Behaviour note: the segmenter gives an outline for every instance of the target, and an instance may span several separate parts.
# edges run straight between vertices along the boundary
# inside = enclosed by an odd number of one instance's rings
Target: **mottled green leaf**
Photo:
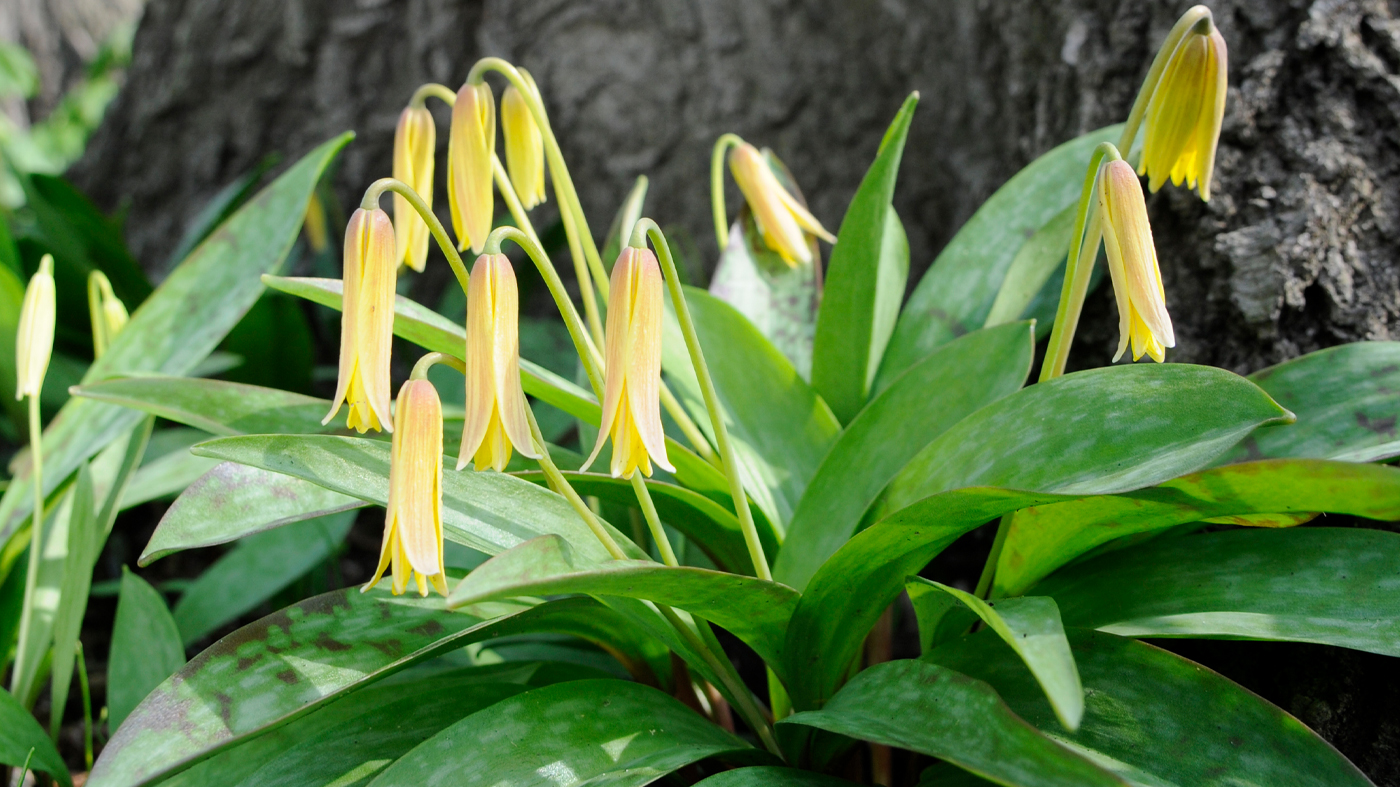
[[[1122,126],[1110,126],[1071,140],[1047,152],[1016,174],[987,199],[939,254],[906,303],[885,354],[875,386],[879,390],[942,343],[983,326],[1014,257],[1027,239],[1080,197],[1084,168],[1095,145],[1118,138]]]
[[[698,782],[696,786],[713,787],[848,787],[853,783],[835,777],[810,771],[778,766],[750,766],[721,772]]]
[[[803,589],[816,570],[855,533],[863,515],[891,479],[926,445],[972,412],[1020,388],[1029,372],[1034,349],[1027,323],[974,332],[932,352],[872,400],[845,429],[820,466],[799,503],[774,567],[774,578],[797,589]]]
[[[52,742],[42,729],[35,718],[7,691],[0,687],[0,764],[13,766],[17,768],[28,762],[31,769],[48,773],[68,787],[72,786],[72,780],[62,758]]]
[[[909,253],[907,238],[892,203],[902,153],[918,99],[917,92],[907,98],[884,135],[877,154],[846,211],[828,266],[826,287],[818,316],[813,355],[812,384],[842,423],[849,423],[866,403],[898,317],[908,275]]]
[[[137,409],[217,435],[289,433],[315,433],[340,431],[335,423],[323,426],[319,423],[329,410],[329,401],[277,389],[201,378],[144,376],[105,380],[76,387],[72,393],[77,396]]]
[[[109,714],[109,729],[119,732],[124,721],[147,695],[185,664],[185,655],[178,630],[161,595],[140,577],[123,568],[120,597],[115,618],[108,667],[107,699]]]
[[[1027,310],[1059,269],[1063,268],[1067,255],[1078,205],[1072,204],[1056,215],[1032,234],[1015,254],[985,321],[985,327],[995,326],[1023,318]]]
[[[937,757],[1002,784],[1017,787],[1088,787],[1092,785],[1123,787],[1124,781],[1087,758],[1053,742],[1017,716],[988,684],[926,660],[901,660],[879,664],[860,673],[820,710],[803,712],[783,720],[782,724],[800,724]]]

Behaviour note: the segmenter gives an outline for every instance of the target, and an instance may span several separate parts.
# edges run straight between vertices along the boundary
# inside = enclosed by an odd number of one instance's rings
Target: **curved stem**
[[[376,209],[384,192],[391,191],[404,197],[425,222],[445,255],[465,295],[469,292],[469,274],[460,255],[448,236],[444,227],[420,196],[409,185],[393,178],[382,178],[373,182],[366,191],[361,203],[361,208],[367,210]]]
[[[627,556],[620,546],[598,519],[594,513],[571,486],[552,460],[548,447],[531,408],[527,406],[525,410],[533,439],[540,455],[538,462],[547,479],[553,488],[565,497],[568,502],[615,560],[625,560]]]
[[[450,106],[455,106],[456,93],[445,85],[434,83],[426,83],[418,88],[411,97],[409,105],[414,108],[422,107],[428,97],[435,97]]]
[[[1072,232],[1061,295],[1039,380],[1044,382],[1063,374],[1069,351],[1081,312],[1099,243],[1097,210],[1090,216],[1090,204],[1093,198],[1099,170],[1104,159],[1121,160],[1121,154],[1113,144],[1105,142],[1095,147],[1088,166]],[[1086,220],[1088,224],[1088,244],[1085,243]]]
[[[569,297],[562,281],[540,245],[522,230],[514,227],[497,227],[487,238],[483,253],[499,253],[502,241],[511,240],[520,246],[535,263],[554,299],[574,343],[598,402],[603,402],[603,388],[602,362],[597,350],[591,343],[583,324]]]
[[[35,604],[35,595],[43,551],[44,497],[42,477],[42,429],[38,395],[32,395],[28,401],[28,421],[32,467],[31,485],[34,497],[30,536],[29,555],[14,667],[12,672],[11,691],[21,703],[27,704],[27,698],[37,665],[27,663],[28,640],[33,636],[33,612]]]
[[[573,224],[571,234],[583,252],[604,306],[608,300],[609,283],[595,243],[592,237],[575,188],[538,92],[530,81],[508,62],[500,58],[488,57],[477,61],[469,73],[466,82],[474,84],[480,83],[488,70],[500,73],[522,94],[541,131],[551,174],[561,206],[561,214],[570,213]],[[570,232],[570,222],[565,220],[565,229]]]
[[[771,582],[772,574],[756,529],[739,473],[739,467],[720,408],[718,398],[684,295],[671,253],[663,233],[652,219],[643,217],[635,224],[630,244],[634,247],[644,247],[648,235],[654,244],[668,285],[675,309],[703,395],[741,528],[757,577]]]
[[[712,210],[717,243],[721,253],[728,247],[728,223],[725,203],[723,173],[724,158],[728,148],[743,143],[742,138],[732,133],[727,133],[720,136],[713,147],[711,162],[711,194]]]
[[[672,567],[678,567],[678,561],[668,537],[660,521],[653,501],[641,473],[634,471],[631,477],[631,483],[652,536],[660,551],[663,564]]]
[[[410,379],[417,380],[423,380],[427,378],[427,374],[432,365],[441,364],[449,366],[465,376],[467,372],[464,361],[451,355],[439,352],[430,352],[421,357],[415,364],[410,375]]]
[[[1165,67],[1188,32],[1199,24],[1206,24],[1206,35],[1213,29],[1213,20],[1210,9],[1201,4],[1187,10],[1172,28],[1155,56],[1131,109],[1118,145],[1125,155],[1130,154],[1132,146],[1144,117],[1149,102]]]

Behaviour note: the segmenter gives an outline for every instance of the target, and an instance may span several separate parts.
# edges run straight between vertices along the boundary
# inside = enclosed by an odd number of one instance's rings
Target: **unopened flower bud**
[[[505,255],[497,253],[478,256],[470,276],[466,331],[467,337],[465,419],[457,469],[462,470],[470,460],[479,472],[489,467],[502,472],[510,460],[512,447],[528,458],[540,458],[534,447],[526,411],[528,406],[521,384],[519,371],[518,292],[512,267]]]
[[[396,275],[399,258],[395,247],[395,230],[387,214],[377,207],[370,210],[360,208],[353,213],[346,230],[344,255],[342,324],[338,384],[331,410],[322,423],[329,423],[344,402],[349,408],[347,426],[361,433],[371,429],[393,428],[389,418],[390,370]]]
[[[93,270],[89,276],[88,287],[89,313],[93,336],[94,358],[99,358],[104,354],[117,334],[127,323],[129,316],[125,306],[115,295],[108,279],[101,271]]]
[[[56,300],[52,255],[44,254],[38,270],[30,280],[25,292],[20,312],[16,337],[16,399],[39,396],[52,353],[56,316]]]
[[[436,129],[430,112],[422,105],[406,107],[399,117],[394,140],[393,177],[407,185],[422,198],[430,209],[433,203],[434,158],[436,141]],[[416,271],[423,271],[428,251],[430,230],[406,198],[396,192],[393,196],[393,216],[396,232],[397,247],[403,262]]]
[[[1120,359],[1131,341],[1134,361],[1146,354],[1158,362],[1164,361],[1165,349],[1175,345],[1173,328],[1165,303],[1165,295],[1140,182],[1130,166],[1122,160],[1104,162],[1099,171],[1098,207],[1106,254],[1119,314],[1120,340],[1114,360]]]
[[[492,184],[495,143],[495,102],[490,87],[484,83],[466,84],[459,90],[454,104],[449,143],[449,200],[452,218],[460,249],[471,247],[474,253],[480,254],[491,228],[494,208]]]
[[[542,134],[524,96],[512,85],[506,89],[502,101],[501,117],[506,151],[506,163],[511,181],[524,208],[529,210],[546,200],[545,183],[545,158]],[[523,69],[519,69],[522,76],[529,82],[529,76]]]
[[[730,152],[729,159],[731,171],[753,214],[761,235],[767,246],[793,266],[812,263],[812,253],[804,231],[833,244],[836,240],[805,207],[782,186],[762,153],[748,143],[739,143]]]

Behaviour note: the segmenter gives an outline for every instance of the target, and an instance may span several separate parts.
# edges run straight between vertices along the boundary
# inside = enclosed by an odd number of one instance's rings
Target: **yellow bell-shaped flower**
[[[488,85],[482,84],[464,84],[457,95],[453,109],[448,156],[449,205],[460,250],[470,246],[474,253],[480,254],[491,228],[494,209],[492,183],[496,133],[494,97]]]
[[[427,596],[429,584],[443,596],[448,594],[445,578],[441,500],[442,454],[442,415],[440,399],[433,385],[425,379],[410,379],[402,386],[398,396],[391,450],[390,484],[381,557],[374,576],[361,590],[366,591],[378,584],[386,569],[391,569],[393,595],[401,595],[413,579],[420,596]]]
[[[457,467],[459,471],[472,459],[478,472],[489,467],[502,472],[510,460],[513,447],[526,457],[536,459],[540,456],[534,447],[526,411],[528,405],[521,385],[519,369],[518,296],[516,280],[509,260],[501,253],[478,256],[470,275],[466,335],[466,379],[465,420]]]
[[[1168,179],[1176,186],[1185,181],[1189,188],[1196,188],[1202,200],[1209,202],[1214,163],[1224,112],[1228,84],[1226,44],[1218,29],[1204,21],[1184,34],[1171,54],[1149,100],[1144,118],[1145,131],[1139,173],[1148,175],[1150,189],[1154,194]],[[1201,26],[1209,26],[1208,34],[1199,30]]]
[[[620,254],[612,271],[610,287],[611,298],[606,325],[606,376],[600,428],[595,446],[584,467],[591,466],[610,435],[613,441],[611,476],[630,479],[638,468],[646,476],[652,476],[652,463],[672,473],[674,469],[667,459],[659,402],[662,328],[662,278],[656,257],[650,249],[627,246]]]
[[[529,108],[525,96],[512,85],[506,89],[502,101],[501,116],[505,145],[507,167],[511,181],[524,208],[528,210],[546,201],[545,182],[545,158],[542,132]],[[533,82],[524,69],[519,69],[521,75],[533,89]]]
[[[1121,159],[1104,163],[1099,170],[1098,210],[1108,264],[1119,314],[1120,339],[1114,360],[1120,359],[1131,341],[1134,361],[1146,354],[1158,362],[1164,361],[1165,349],[1175,345],[1173,328],[1165,303],[1165,295],[1140,182],[1130,166]]]
[[[115,295],[108,279],[101,271],[94,270],[90,273],[88,281],[88,298],[95,359],[103,355],[116,335],[128,322],[129,316],[124,304]]]
[[[46,253],[41,259],[39,268],[29,282],[22,301],[16,335],[16,399],[39,396],[51,357],[56,321],[56,298],[52,256]]]
[[[371,429],[392,429],[390,418],[390,368],[396,275],[399,258],[396,250],[394,226],[385,212],[377,207],[371,210],[360,208],[353,213],[346,229],[344,255],[342,324],[338,384],[331,410],[322,423],[329,423],[344,402],[349,408],[347,426],[361,433]]]
[[[813,260],[806,232],[832,243],[836,240],[805,207],[800,204],[780,183],[762,153],[745,141],[735,145],[729,155],[731,173],[749,205],[765,244],[792,266],[810,264]]]
[[[430,112],[422,105],[406,107],[401,114],[396,128],[393,156],[393,177],[409,186],[431,208],[433,201],[434,158],[436,142],[436,129]],[[397,234],[397,247],[404,263],[418,272],[423,271],[428,251],[430,232],[427,225],[407,200],[396,192],[393,197],[393,218]]]

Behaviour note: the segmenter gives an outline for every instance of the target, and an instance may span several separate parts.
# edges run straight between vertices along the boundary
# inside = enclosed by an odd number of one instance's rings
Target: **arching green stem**
[[[743,535],[758,578],[771,581],[772,577],[739,474],[739,467],[720,408],[718,397],[688,308],[670,249],[660,228],[652,219],[643,217],[635,224],[629,244],[636,248],[644,248],[648,237],[652,240],[665,276],[687,346],[703,395]]]
[[[366,191],[361,203],[361,209],[372,210],[378,207],[379,200],[386,191],[391,191],[404,197],[426,223],[439,246],[443,251],[464,293],[469,293],[469,274],[460,255],[440,222],[420,196],[409,185],[393,178],[382,178],[373,182]]]
[[[438,364],[449,366],[465,376],[466,370],[464,361],[448,354],[437,352],[431,352],[422,356],[415,364],[411,371],[410,379],[417,380],[427,380],[427,374],[431,367]]]
[[[449,106],[455,106],[456,93],[445,85],[434,83],[426,83],[418,88],[411,97],[409,106],[416,109],[424,106],[426,99],[430,97],[438,98]]]
[[[1113,144],[1105,142],[1095,148],[1088,166],[1072,232],[1061,296],[1039,380],[1043,382],[1063,374],[1067,359],[1082,309],[1100,240],[1099,212],[1090,210],[1095,191],[1098,173],[1104,159],[1121,160],[1122,156]]]
[[[1207,35],[1213,31],[1213,19],[1210,9],[1201,4],[1187,10],[1174,25],[1156,54],[1132,107],[1117,147],[1126,155],[1132,153],[1132,145],[1136,137],[1152,95],[1171,56],[1190,31],[1200,25],[1204,26],[1202,32]]]
[[[721,254],[728,245],[728,223],[724,192],[724,161],[726,152],[730,147],[742,144],[743,140],[737,134],[725,133],[718,138],[712,150],[711,167],[711,194],[712,210],[717,243]]]

